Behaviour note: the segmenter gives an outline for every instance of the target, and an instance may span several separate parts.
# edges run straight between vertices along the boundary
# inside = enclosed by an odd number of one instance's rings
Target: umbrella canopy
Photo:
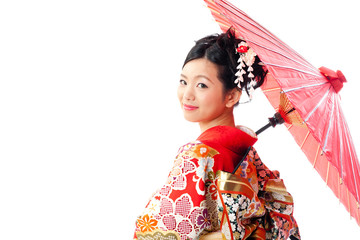
[[[360,168],[359,163],[348,127],[340,105],[340,99],[339,93],[345,79],[340,71],[334,72],[326,68],[317,69],[313,66],[299,54],[259,24],[229,2],[222,0],[205,0],[206,4],[224,32],[233,27],[237,37],[246,41],[265,65],[268,71],[265,83],[260,87],[274,108],[279,111],[280,99],[285,99],[290,108],[295,109],[296,115],[300,116],[302,124],[285,123],[295,140],[319,174],[330,188],[360,225]]]

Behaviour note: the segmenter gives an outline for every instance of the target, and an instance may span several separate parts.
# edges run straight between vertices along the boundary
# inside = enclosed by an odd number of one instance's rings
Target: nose
[[[192,85],[187,85],[184,90],[184,92],[183,96],[184,100],[191,101],[193,101],[195,98],[194,92],[192,87],[190,86]]]

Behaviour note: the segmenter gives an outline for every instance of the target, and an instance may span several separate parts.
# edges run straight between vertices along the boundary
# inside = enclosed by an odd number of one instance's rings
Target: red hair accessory
[[[246,53],[248,51],[248,47],[243,45],[241,45],[237,48],[237,52],[240,53]]]

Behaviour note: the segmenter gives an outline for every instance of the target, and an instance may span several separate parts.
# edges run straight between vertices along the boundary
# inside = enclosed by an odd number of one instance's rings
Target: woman
[[[183,240],[192,239],[285,239],[289,238],[300,239],[296,222],[292,215],[293,204],[291,195],[287,193],[278,173],[270,171],[261,161],[252,146],[258,138],[250,129],[235,126],[233,111],[244,91],[251,97],[252,91],[263,83],[266,72],[259,59],[246,42],[236,38],[233,30],[229,29],[227,33],[205,37],[197,41],[187,56],[182,70],[180,84],[178,88],[178,96],[185,118],[192,122],[198,122],[202,133],[196,141],[188,143],[180,148],[167,181],[163,187],[153,195],[141,216],[137,219],[134,239],[179,239]]]

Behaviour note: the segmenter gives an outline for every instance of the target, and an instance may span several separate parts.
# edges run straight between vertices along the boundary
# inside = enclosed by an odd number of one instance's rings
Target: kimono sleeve
[[[216,197],[212,203],[209,191],[214,178],[213,168],[214,164],[214,157],[218,152],[204,144],[197,142],[193,142],[185,145],[181,147],[174,161],[174,164],[163,187],[153,196],[145,210],[143,215],[138,218],[137,223],[135,236],[139,239],[155,239],[156,236],[163,236],[163,240],[168,238],[164,237],[170,235],[176,239],[182,240],[189,239],[198,239],[199,235],[206,231],[212,231],[218,226],[217,219],[217,212]],[[151,228],[147,228],[149,225],[145,225],[151,221],[152,225]]]

